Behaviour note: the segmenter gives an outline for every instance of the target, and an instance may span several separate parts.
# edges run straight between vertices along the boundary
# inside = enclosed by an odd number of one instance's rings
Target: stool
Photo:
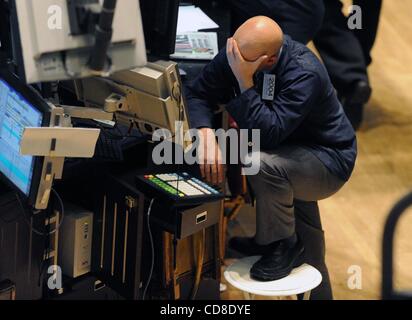
[[[224,273],[224,277],[230,284],[244,293],[245,299],[250,300],[256,295],[274,297],[289,296],[293,295],[304,294],[303,300],[309,300],[311,291],[321,283],[322,279],[322,275],[317,269],[312,266],[305,264],[297,268],[293,269],[290,275],[280,280],[264,282],[251,279],[250,274],[250,270],[252,266],[261,256],[253,256],[241,259],[235,262],[226,269]]]

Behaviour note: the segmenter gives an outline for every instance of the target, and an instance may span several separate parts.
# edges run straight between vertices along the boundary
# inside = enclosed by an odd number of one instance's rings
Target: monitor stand
[[[98,109],[92,108],[65,106],[57,106],[51,105],[51,114],[49,127],[32,128],[25,128],[23,134],[20,148],[20,152],[24,155],[39,156],[44,158],[43,166],[38,190],[34,207],[40,211],[47,208],[54,179],[61,179],[62,177],[64,162],[65,158],[92,158],[94,155],[97,141],[100,133],[100,129],[80,128],[72,128],[71,117],[80,118],[102,120],[109,121],[113,119],[113,114]]]

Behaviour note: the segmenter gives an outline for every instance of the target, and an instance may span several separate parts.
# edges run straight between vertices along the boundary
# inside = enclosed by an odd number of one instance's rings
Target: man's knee
[[[282,180],[287,179],[287,164],[286,160],[275,154],[271,154],[261,151],[259,152],[248,153],[248,157],[246,162],[248,165],[244,167],[244,174],[247,175],[252,184],[257,181],[263,181],[269,177],[273,177],[273,179],[280,179]]]

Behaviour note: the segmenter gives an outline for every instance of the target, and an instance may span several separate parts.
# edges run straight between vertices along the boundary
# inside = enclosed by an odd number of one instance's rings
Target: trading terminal
[[[12,224],[2,225],[2,257],[18,257],[0,261],[1,296],[21,300],[56,299],[186,299],[200,297],[218,299],[220,285],[219,224],[223,195],[220,187],[207,184],[198,175],[195,166],[180,165],[160,168],[151,162],[151,151],[155,146],[152,135],[156,130],[167,129],[171,131],[170,144],[179,143],[177,131],[188,132],[189,123],[178,64],[168,59],[174,53],[179,1],[115,1],[21,1],[5,2],[10,33],[5,35],[3,46],[14,47],[3,57],[0,85],[1,109],[1,144],[2,206],[2,221],[14,221],[21,229],[16,233]],[[51,28],[43,22],[50,21],[51,5],[62,9],[62,28]],[[56,286],[50,289],[48,284],[52,277]]]
[[[198,75],[210,60],[177,58],[178,12],[194,4],[203,8],[219,25],[217,44],[222,48],[231,35],[230,8],[219,1],[196,1],[188,3],[177,0],[90,0],[2,0],[1,5],[0,115],[0,300],[217,300],[228,297],[234,288],[249,298],[259,295],[273,297],[295,296],[299,299],[309,299],[311,293],[324,281],[317,265],[300,264],[283,280],[267,282],[254,280],[249,277],[249,271],[255,260],[247,258],[227,262],[226,236],[243,207],[253,208],[254,193],[238,165],[230,168],[221,183],[212,183],[203,177],[198,165],[177,162],[178,154],[187,152],[197,138],[184,139],[192,128],[184,86]],[[152,158],[160,144],[173,151],[175,161],[159,165]],[[221,127],[233,126],[234,120],[223,108],[214,114],[214,120]],[[388,230],[384,237],[392,237]]]

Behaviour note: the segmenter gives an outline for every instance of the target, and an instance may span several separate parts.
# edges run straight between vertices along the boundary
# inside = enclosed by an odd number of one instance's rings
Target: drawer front
[[[179,231],[178,238],[181,239],[196,233],[201,230],[207,228],[211,226],[219,223],[220,212],[221,206],[221,201],[206,203],[197,207],[185,210],[179,212],[181,222]]]

